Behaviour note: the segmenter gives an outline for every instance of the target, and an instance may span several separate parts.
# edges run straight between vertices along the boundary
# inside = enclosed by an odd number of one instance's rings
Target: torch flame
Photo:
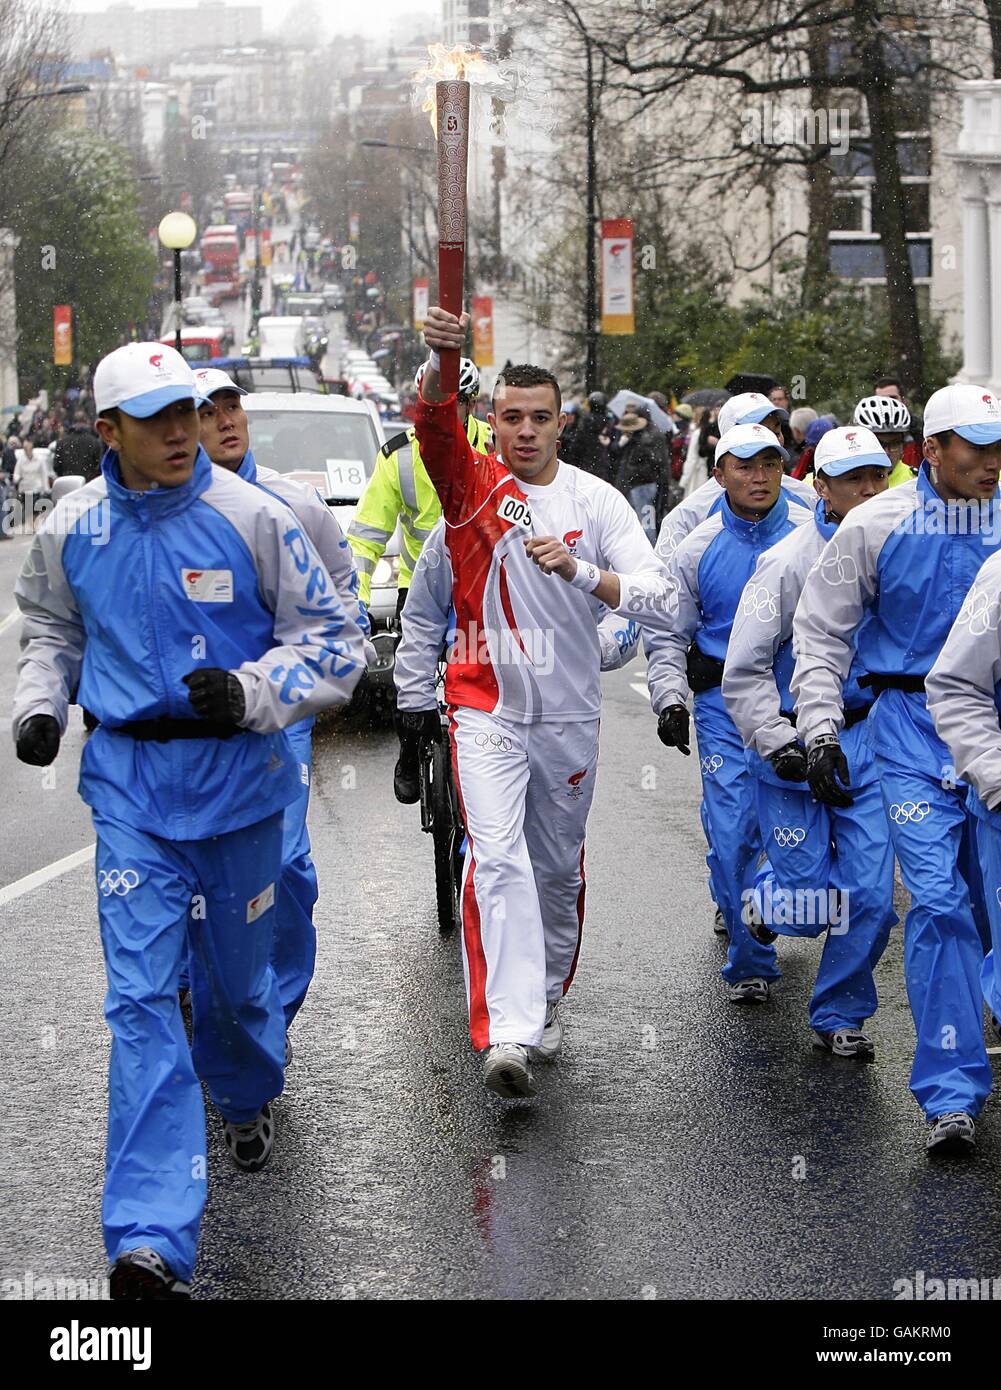
[[[487,82],[493,79],[494,71],[478,50],[468,49],[462,46],[450,49],[441,43],[428,45],[429,62],[412,77],[417,90],[423,89],[424,99],[420,109],[428,114],[434,131],[437,137],[437,120],[435,83],[444,80],[464,80],[473,83]]]

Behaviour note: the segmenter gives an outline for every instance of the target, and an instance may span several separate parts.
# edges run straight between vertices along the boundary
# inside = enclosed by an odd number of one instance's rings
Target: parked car
[[[345,534],[350,526],[360,496],[373,471],[376,457],[386,438],[376,410],[370,403],[336,395],[282,394],[268,391],[250,394],[242,399],[249,418],[251,444],[257,463],[315,486],[335,512]],[[391,539],[373,575],[369,611],[373,642],[380,661],[368,670],[369,686],[386,699],[393,700],[393,672],[398,635],[396,613],[400,542],[398,532]]]
[[[333,282],[322,285],[321,290],[322,296],[327,309],[333,311],[342,309],[345,302],[345,294],[343,288],[339,283]]]

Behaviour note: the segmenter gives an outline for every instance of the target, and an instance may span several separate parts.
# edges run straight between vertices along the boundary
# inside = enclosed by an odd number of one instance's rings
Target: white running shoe
[[[505,1098],[513,1099],[533,1096],[535,1092],[528,1048],[520,1044],[500,1043],[489,1047],[483,1069],[483,1080],[486,1088]]]
[[[860,1029],[845,1027],[831,1031],[814,1030],[815,1034],[814,1047],[824,1049],[839,1057],[865,1061],[872,1060],[875,1054],[874,1044]]]
[[[938,1117],[931,1122],[926,1147],[929,1154],[966,1156],[973,1153],[975,1145],[975,1126],[973,1118],[965,1112],[952,1112]]]
[[[544,1061],[550,1061],[554,1059],[561,1049],[563,1038],[563,1028],[559,1010],[560,1000],[548,1002],[544,1029],[541,1041],[534,1049],[535,1058]]]
[[[752,977],[728,985],[728,995],[729,1001],[739,1004],[752,1003],[756,1004],[768,1002],[770,992],[770,986],[768,981],[762,978]]]

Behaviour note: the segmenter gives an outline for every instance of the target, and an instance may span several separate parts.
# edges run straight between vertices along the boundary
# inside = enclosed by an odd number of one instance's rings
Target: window
[[[865,195],[861,191],[835,195],[833,203],[832,220],[831,226],[833,231],[842,232],[850,232],[866,230],[866,218]]]
[[[903,185],[905,229],[908,233],[927,233],[931,228],[930,209],[930,186],[925,183],[908,183]]]

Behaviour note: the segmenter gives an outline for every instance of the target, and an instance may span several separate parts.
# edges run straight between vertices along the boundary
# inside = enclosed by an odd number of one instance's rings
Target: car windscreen
[[[372,471],[380,444],[372,418],[359,413],[327,411],[265,411],[251,410],[249,414],[251,446],[258,464],[312,483],[326,499],[347,503],[357,501]]]

